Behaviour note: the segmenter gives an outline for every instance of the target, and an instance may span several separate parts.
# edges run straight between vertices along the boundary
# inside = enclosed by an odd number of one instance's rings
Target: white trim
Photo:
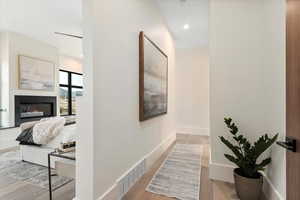
[[[156,160],[166,151],[169,146],[173,144],[176,140],[176,135],[174,131],[168,138],[163,141],[158,145],[150,152],[147,154],[137,162],[128,170],[116,180],[116,181],[105,193],[100,196],[97,200],[119,200],[122,198],[121,189],[119,188],[123,187],[121,184],[121,180],[129,174],[141,163],[146,161],[146,171],[150,169]]]
[[[117,200],[122,199],[117,197],[119,196],[118,192],[119,194],[118,190],[118,186],[116,183],[110,187],[105,193],[98,198],[98,200]]]
[[[274,186],[269,178],[263,173],[264,177],[264,182],[263,189],[264,193],[268,200],[284,200],[285,198],[284,199]]]
[[[212,163],[210,159],[209,168],[209,175],[210,179],[217,180],[225,182],[234,183],[233,174],[234,167],[230,165],[226,165],[217,163]]]
[[[233,175],[233,171],[235,167],[228,165],[216,163],[212,163],[210,159],[209,170],[209,175],[210,179],[217,180],[225,182],[234,183]],[[264,181],[263,190],[265,197],[266,195],[267,200],[284,200],[284,199],[276,189],[267,176],[263,173],[264,177]]]
[[[177,133],[182,134],[196,135],[200,135],[209,136],[209,130],[208,128],[192,127],[181,127],[177,128]]]
[[[149,153],[142,159],[145,159],[146,161],[146,171],[150,169],[153,165],[159,158],[168,148],[171,145],[176,141],[176,134],[174,131],[168,138],[163,141],[157,146]]]

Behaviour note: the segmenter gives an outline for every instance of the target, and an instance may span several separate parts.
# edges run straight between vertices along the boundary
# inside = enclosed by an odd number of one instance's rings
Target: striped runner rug
[[[146,189],[146,191],[157,194],[175,198],[182,200],[199,200],[200,183],[201,165],[201,158],[202,148],[200,145],[176,144],[154,176]]]

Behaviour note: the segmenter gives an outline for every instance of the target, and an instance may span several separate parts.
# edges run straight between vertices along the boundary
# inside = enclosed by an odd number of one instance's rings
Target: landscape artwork
[[[30,90],[54,91],[55,81],[55,64],[51,62],[42,60],[39,59],[21,55],[19,57],[19,89]]]
[[[144,121],[157,116],[162,115],[167,113],[168,105],[168,56],[152,41],[142,32],[140,34],[140,121]]]

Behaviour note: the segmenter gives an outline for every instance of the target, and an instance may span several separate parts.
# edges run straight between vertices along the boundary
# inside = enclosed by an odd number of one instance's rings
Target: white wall
[[[286,50],[286,40],[285,42],[286,35],[285,31],[286,19],[286,0],[265,0],[266,13],[267,17],[267,37],[265,38],[268,45],[266,50],[267,54],[265,76],[269,78],[265,78],[265,89],[268,108],[266,127],[267,125],[269,132],[276,132],[280,133],[280,140],[284,142],[286,133],[285,112],[285,82]],[[268,177],[282,198],[286,198],[286,164],[285,151],[277,145],[274,145],[271,152],[273,161],[267,172]]]
[[[58,49],[42,42],[20,34],[9,32],[1,32],[2,38],[5,38],[5,54],[9,58],[4,60],[4,68],[2,72],[2,76],[6,77],[6,80],[2,87],[7,88],[3,91],[2,89],[2,93],[6,98],[4,103],[2,100],[3,107],[7,107],[7,111],[6,114],[9,114],[8,119],[5,123],[5,125],[10,126],[14,126],[14,95],[26,95],[49,96],[57,96],[58,92],[58,83],[53,91],[47,92],[42,91],[24,90],[20,90],[18,87],[18,55],[24,55],[33,57],[49,61],[54,63],[56,67],[56,72],[58,72]],[[58,77],[58,73],[56,73],[55,81],[57,84]]]
[[[5,26],[6,22],[6,16],[5,15],[1,15],[0,22],[0,27],[3,27]],[[0,13],[5,13],[5,4],[4,0],[0,0]],[[0,29],[1,31],[1,28]]]
[[[93,48],[94,40],[93,36],[94,24],[94,16],[91,12],[93,5],[93,1],[84,1],[82,5],[83,13],[83,36],[84,34],[83,43],[83,53],[85,56],[83,60],[83,71],[84,75],[83,77],[84,91],[83,96],[78,98],[77,101],[79,105],[78,108],[77,129],[77,133],[78,141],[76,145],[76,200],[95,200],[94,187],[94,157],[95,153],[94,148],[94,143],[96,143],[94,139],[94,120],[94,77],[94,59]]]
[[[8,73],[9,75],[9,45],[8,34],[2,33],[0,33],[0,79],[1,83],[0,88],[0,95],[1,93],[0,100],[0,106],[3,110],[0,115],[0,126],[9,126],[9,114],[8,109],[6,105],[10,106],[9,105],[9,86],[10,86]],[[7,111],[3,111],[6,110],[8,110]]]
[[[1,97],[1,107],[8,110],[5,112],[1,112],[1,120],[2,126],[7,127],[14,126],[15,115],[14,114],[14,95],[26,95],[49,96],[57,96],[58,83],[56,85],[55,90],[52,92],[35,91],[25,90],[18,90],[18,55],[24,55],[38,58],[50,61],[55,63],[56,69],[58,69],[58,51],[56,48],[44,43],[17,33],[7,32],[1,32],[0,34],[1,60],[0,58],[1,64],[0,70],[1,74],[1,83],[0,87]],[[20,132],[18,128],[13,129],[8,129],[0,130],[0,149],[3,149],[15,146],[18,144],[15,140],[17,136]],[[58,79],[58,74],[56,74],[56,82]]]
[[[16,139],[20,133],[20,128],[12,128],[8,129],[0,129],[0,153],[3,149],[4,151],[10,148],[18,146],[19,142],[16,141]]]
[[[138,0],[120,1],[114,0],[106,1],[104,7],[102,2],[95,0],[83,1],[85,30],[84,51],[85,59],[84,74],[85,93],[81,103],[81,108],[86,107],[81,110],[78,126],[80,137],[88,137],[80,142],[77,154],[80,158],[78,162],[77,181],[77,198],[83,200],[96,199],[112,186],[120,176],[167,138],[175,133],[175,112],[174,101],[175,95],[174,90],[175,80],[174,67],[175,63],[174,58],[175,51],[173,41],[153,0]],[[169,107],[168,114],[140,123],[139,118],[139,98],[138,89],[139,77],[138,36],[141,29],[169,55]],[[94,158],[83,158],[87,152],[91,154]],[[91,142],[89,146],[81,144],[87,144]]]
[[[55,30],[56,31],[78,35],[82,35],[82,23],[81,0],[71,0],[73,2],[56,0],[49,1],[29,0],[25,1],[13,0],[0,0],[0,30],[4,30],[14,32],[21,33],[44,42],[52,46],[58,47],[60,54],[64,54],[76,57],[80,57],[82,53],[82,43],[81,39],[70,37],[54,34]]]
[[[65,55],[60,55],[59,58],[59,68],[63,70],[71,71],[73,72],[82,73],[82,60],[78,58]]]
[[[211,157],[211,177],[219,179],[232,179],[231,164],[224,157],[224,152],[229,152],[225,146],[220,142],[218,136],[225,135],[229,136],[223,122],[223,117],[232,117],[238,124],[243,133],[252,141],[256,140],[258,136],[267,133],[273,134],[280,133],[280,139],[284,140],[285,130],[285,32],[285,6],[283,0],[270,1],[268,0],[255,0],[251,1],[245,0],[211,0],[210,5],[210,118],[211,142],[212,146]],[[273,164],[270,167],[268,174],[276,190],[278,198],[284,198],[285,194],[285,151],[275,146],[272,149]]]
[[[209,135],[209,56],[208,47],[199,47],[195,48],[181,48],[176,50],[176,121],[177,133],[183,133],[205,135]]]

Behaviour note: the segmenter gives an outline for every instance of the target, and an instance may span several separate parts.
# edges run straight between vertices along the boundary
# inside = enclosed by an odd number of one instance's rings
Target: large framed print
[[[145,32],[140,32],[139,39],[139,117],[140,121],[142,121],[165,114],[167,114],[168,106],[168,56],[148,37],[143,33]]]
[[[28,90],[54,91],[55,85],[55,64],[49,61],[47,61],[40,59],[22,55],[19,55],[18,59],[19,63],[19,89]]]

